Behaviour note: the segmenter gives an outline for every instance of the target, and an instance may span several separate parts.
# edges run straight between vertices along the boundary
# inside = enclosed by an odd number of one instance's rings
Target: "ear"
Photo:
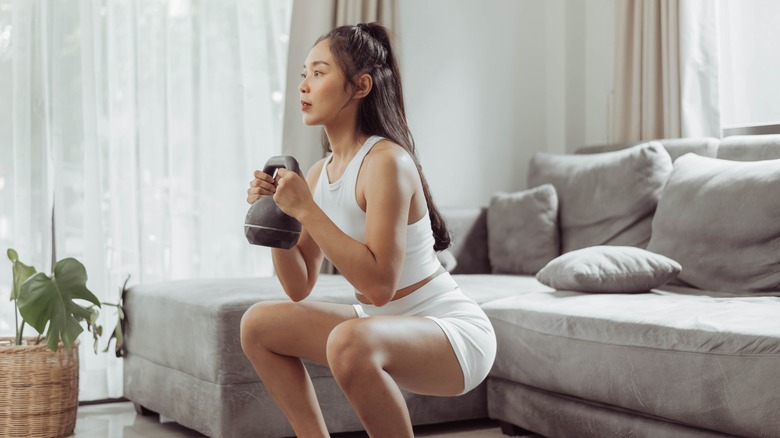
[[[372,77],[368,74],[364,72],[356,81],[355,92],[354,97],[360,99],[365,97],[369,94],[372,89],[373,85],[373,81]]]

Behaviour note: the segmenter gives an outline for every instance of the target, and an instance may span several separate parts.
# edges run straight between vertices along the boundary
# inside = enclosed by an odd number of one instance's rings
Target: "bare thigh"
[[[255,304],[247,310],[242,320],[242,336],[261,343],[263,347],[277,354],[302,358],[327,366],[326,348],[328,337],[334,328],[345,321],[358,318],[353,305],[316,302],[267,301]]]
[[[341,324],[332,332],[329,348],[331,359],[338,354],[339,347],[346,349],[350,347],[358,349],[361,354],[378,361],[380,366],[390,375],[401,388],[418,394],[448,396],[460,394],[463,390],[465,383],[462,369],[448,338],[437,323],[427,318],[411,316],[375,316],[366,318],[354,319]]]

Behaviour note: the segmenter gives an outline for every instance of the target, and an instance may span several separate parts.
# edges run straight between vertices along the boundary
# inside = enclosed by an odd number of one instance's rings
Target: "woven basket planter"
[[[44,342],[38,345],[13,345],[13,338],[0,338],[0,437],[40,437],[53,438],[66,437],[74,433],[77,415],[79,378],[78,345],[68,352],[61,343],[56,353],[49,350]],[[27,342],[32,344],[35,338],[26,338]]]

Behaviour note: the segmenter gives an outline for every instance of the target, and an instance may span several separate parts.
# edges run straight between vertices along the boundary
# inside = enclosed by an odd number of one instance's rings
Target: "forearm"
[[[272,257],[275,270],[278,277],[287,295],[294,301],[300,301],[308,296],[312,288],[314,281],[310,281],[310,273],[305,259],[302,252],[297,245],[288,250],[272,248]]]

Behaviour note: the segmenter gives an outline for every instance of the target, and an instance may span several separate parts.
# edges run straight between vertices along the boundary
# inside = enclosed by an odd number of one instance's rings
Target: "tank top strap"
[[[347,189],[354,196],[355,189],[357,182],[358,175],[365,157],[377,142],[383,139],[383,137],[377,136],[370,136],[364,143],[359,150],[357,154],[353,157],[344,173],[339,181],[338,181],[333,184],[342,184],[346,187],[350,187]]]
[[[375,135],[370,137],[369,137],[361,148],[358,153],[353,160],[356,164],[359,169],[363,160],[367,154],[368,154],[375,144],[384,139],[384,137]]]

